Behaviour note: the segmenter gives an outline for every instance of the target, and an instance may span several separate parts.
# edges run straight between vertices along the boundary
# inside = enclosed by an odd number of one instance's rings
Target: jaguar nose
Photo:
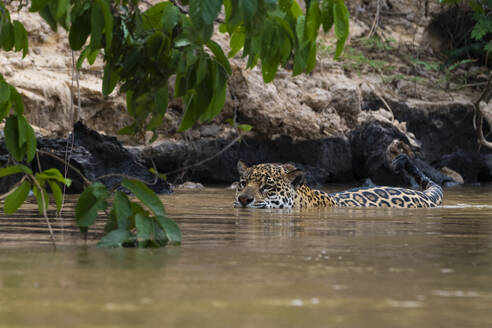
[[[240,194],[238,197],[238,201],[243,205],[241,206],[245,207],[249,204],[253,202],[254,198],[251,196],[247,194]]]

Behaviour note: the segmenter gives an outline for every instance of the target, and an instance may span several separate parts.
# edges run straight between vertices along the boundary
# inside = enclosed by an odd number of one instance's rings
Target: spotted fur
[[[393,163],[396,170],[405,169],[410,174],[423,186],[424,190],[420,191],[395,187],[374,187],[358,188],[336,193],[326,193],[322,191],[311,189],[303,183],[304,179],[302,172],[289,164],[259,164],[248,168],[242,161],[238,162],[238,170],[240,174],[240,181],[236,192],[235,207],[263,208],[297,208],[320,207],[387,207],[412,208],[435,207],[441,204],[443,195],[442,188],[427,177],[412,164],[405,155],[399,155]]]

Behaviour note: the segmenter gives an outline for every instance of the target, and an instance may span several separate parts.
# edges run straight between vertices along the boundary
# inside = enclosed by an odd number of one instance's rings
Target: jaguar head
[[[240,177],[239,183],[236,192],[234,207],[253,208],[293,208],[296,192],[296,187],[302,183],[304,179],[303,173],[291,164],[260,164],[249,167],[241,161],[239,161],[237,167]]]

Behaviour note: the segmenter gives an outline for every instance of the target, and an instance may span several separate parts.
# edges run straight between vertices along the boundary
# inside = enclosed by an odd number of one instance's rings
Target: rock
[[[206,188],[200,183],[199,183],[188,181],[185,182],[179,185],[175,186],[175,189],[179,189],[184,190],[182,189],[189,190],[202,190]]]
[[[332,89],[330,89],[331,95],[331,99],[330,106],[334,107],[339,115],[345,118],[349,127],[352,128],[356,126],[357,121],[357,117],[361,110],[361,93],[360,89],[357,85],[353,83],[338,83],[334,85]]]
[[[456,172],[461,176],[465,183],[483,183],[492,182],[492,154],[485,154],[469,151],[460,150],[453,153],[445,155],[435,164],[439,167],[446,167]]]
[[[316,112],[320,112],[322,111],[329,106],[331,100],[331,96],[329,92],[320,88],[315,88],[315,89],[310,91],[310,92],[303,95],[302,97],[302,101]]]
[[[308,183],[315,186],[319,186],[329,182],[347,182],[353,180],[352,169],[352,158],[348,139],[344,137],[330,137],[313,141],[309,140],[297,141],[289,137],[281,136],[273,140],[261,138],[244,137],[242,141],[233,145],[226,151],[202,165],[190,168],[177,174],[184,174],[191,180],[206,183],[230,183],[238,179],[236,168],[237,161],[241,159],[249,165],[265,162],[276,162],[283,163],[290,162],[305,171]],[[190,143],[168,140],[143,148],[134,148],[132,152],[139,153],[148,162],[153,161],[160,172],[169,172],[194,163],[216,154],[229,144],[230,140],[210,138],[203,138]]]
[[[95,131],[88,128],[80,122],[74,124],[74,144],[87,150],[92,156],[84,161],[91,170],[84,170],[86,177],[92,180],[98,177],[109,174],[120,174],[146,181],[151,189],[158,193],[169,193],[171,190],[168,183],[160,179],[154,184],[151,182],[155,181],[155,177],[141,161],[141,160],[122,146],[115,137],[107,136],[100,134]],[[123,178],[119,175],[99,180],[110,188],[112,188],[120,183]]]
[[[42,170],[50,168],[56,168],[63,174],[67,171],[67,177],[73,180],[70,187],[66,189],[66,193],[82,193],[84,186],[84,180],[81,175],[91,181],[100,181],[110,189],[115,187],[122,181],[124,175],[148,182],[151,189],[158,193],[168,193],[172,190],[168,183],[159,179],[153,184],[155,177],[145,166],[139,158],[124,148],[115,138],[102,135],[88,128],[80,122],[74,125],[73,142],[71,136],[67,139],[39,137],[38,142],[38,148],[40,152],[39,160]],[[6,192],[18,181],[20,175],[1,178],[0,193]],[[0,143],[0,164],[3,168],[7,164],[8,154],[2,137]],[[30,163],[34,172],[40,171],[36,160]],[[63,160],[69,157],[69,165],[66,169]],[[96,179],[102,176],[113,174],[118,175],[100,179]]]
[[[464,180],[462,176],[458,173],[455,171],[445,166],[441,168],[441,172],[446,175],[450,177],[459,184],[464,184]]]
[[[225,189],[229,190],[233,190],[235,191],[237,189],[239,182],[237,181],[235,181]]]

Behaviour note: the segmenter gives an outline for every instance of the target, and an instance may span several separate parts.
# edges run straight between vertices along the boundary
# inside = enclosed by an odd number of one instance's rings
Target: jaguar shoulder
[[[441,204],[443,196],[442,188],[427,177],[416,167],[412,164],[406,155],[398,155],[392,163],[397,172],[404,169],[416,179],[424,190],[420,191],[403,188],[383,186],[377,187],[358,188],[336,193],[329,193],[309,188],[304,182],[303,172],[290,164],[275,164],[269,163],[256,165],[249,167],[241,161],[238,162],[237,167],[240,174],[240,180],[237,188],[234,207],[265,208],[297,208],[320,207],[398,207],[402,208],[435,207]]]

